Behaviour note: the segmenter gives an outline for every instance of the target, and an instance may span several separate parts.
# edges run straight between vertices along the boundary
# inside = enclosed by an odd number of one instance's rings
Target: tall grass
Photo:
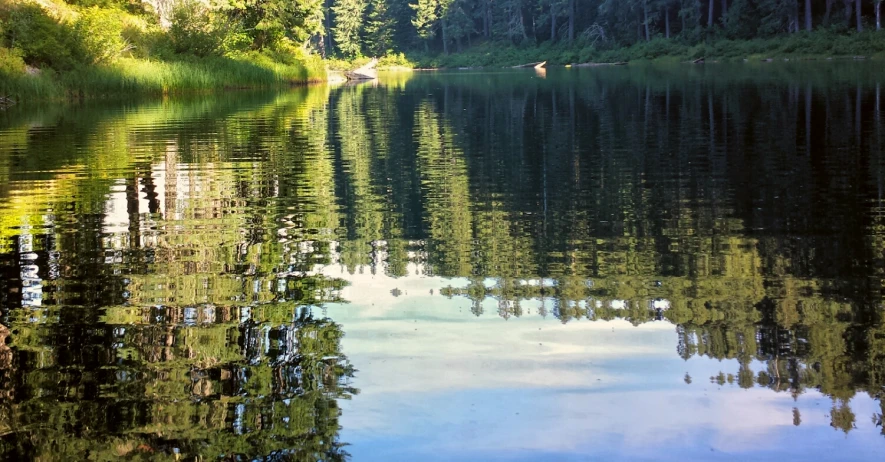
[[[291,59],[286,63],[258,53],[250,53],[235,57],[220,57],[192,58],[174,61],[160,61],[131,58],[121,58],[110,64],[79,67],[71,71],[57,73],[48,68],[37,75],[0,69],[0,94],[21,100],[54,99],[77,97],[96,97],[135,94],[154,94],[158,95],[240,88],[266,88],[290,86],[326,80],[325,67],[318,57],[307,56]]]

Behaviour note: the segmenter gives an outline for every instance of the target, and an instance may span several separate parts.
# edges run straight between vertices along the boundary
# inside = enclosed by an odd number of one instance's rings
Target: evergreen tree
[[[354,57],[359,55],[361,51],[360,35],[363,22],[363,18],[366,7],[364,0],[336,0],[332,10],[335,15],[335,25],[332,29],[333,37],[340,52],[347,57]]]
[[[411,22],[416,29],[418,35],[425,43],[426,50],[428,42],[434,37],[439,19],[439,0],[417,0],[417,3],[408,5],[414,10],[414,15]]]
[[[365,38],[364,42],[366,51],[373,56],[379,56],[384,54],[393,48],[393,43],[395,28],[395,20],[391,14],[386,0],[370,0],[365,26]]]

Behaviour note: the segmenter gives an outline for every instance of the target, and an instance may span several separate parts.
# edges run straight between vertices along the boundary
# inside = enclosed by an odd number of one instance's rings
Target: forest
[[[466,67],[511,65],[538,60],[560,65],[589,62],[706,58],[729,60],[785,58],[880,57],[885,53],[885,39],[880,35],[882,0],[338,0],[0,0],[0,96],[44,99],[134,92],[160,94],[235,87],[269,87],[325,80],[327,67],[347,67],[365,57],[381,57],[381,67]]]

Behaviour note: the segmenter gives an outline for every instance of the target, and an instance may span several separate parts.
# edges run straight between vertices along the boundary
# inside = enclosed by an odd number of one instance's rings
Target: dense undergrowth
[[[730,61],[776,59],[819,59],[853,57],[863,57],[871,59],[885,59],[885,32],[842,33],[838,31],[825,29],[812,32],[802,32],[780,37],[749,40],[734,40],[722,39],[693,44],[678,38],[669,39],[659,38],[625,47],[602,44],[549,44],[518,46],[489,42],[481,43],[452,54],[410,54],[408,58],[419,67],[440,68],[508,66],[531,62],[546,61],[552,65],[564,65],[589,62],[604,63],[642,60],[653,61],[684,61],[704,57],[710,60]]]
[[[0,0],[0,95],[19,100],[142,94],[162,94],[248,87],[273,87],[325,80],[325,65],[319,57],[307,53],[283,36],[258,46],[245,30],[232,27],[230,22],[208,15],[197,2],[183,3],[172,13],[171,26],[161,28],[158,16],[144,9],[146,4],[138,3],[136,8],[124,3],[88,7],[47,0]]]

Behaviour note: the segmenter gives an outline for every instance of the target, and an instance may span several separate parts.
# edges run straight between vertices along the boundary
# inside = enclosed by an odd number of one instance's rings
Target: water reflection
[[[882,433],[882,408],[861,416],[851,407],[859,393],[881,406],[885,385],[885,327],[882,322],[883,241],[883,117],[878,65],[850,65],[629,67],[533,72],[442,73],[395,76],[375,85],[121,105],[98,104],[27,111],[17,107],[0,115],[0,338],[0,452],[10,458],[149,455],[331,460],[347,457],[341,437],[339,400],[352,397],[364,379],[371,389],[409,390],[386,359],[414,353],[413,368],[452,371],[447,388],[465,387],[469,380],[447,361],[423,350],[414,323],[433,318],[434,341],[451,360],[472,361],[446,334],[504,364],[548,368],[568,384],[611,379],[610,399],[627,402],[631,387],[653,388],[655,381],[608,369],[595,380],[575,367],[530,362],[545,346],[567,354],[568,361],[593,361],[603,351],[615,351],[636,368],[670,376],[699,394],[699,384],[741,390],[828,396],[822,414],[839,433]],[[488,317],[555,319],[567,328],[550,337],[488,340],[511,333]],[[788,411],[800,429],[819,418],[798,403]],[[556,386],[517,367],[511,371],[538,390]],[[870,446],[847,439],[838,450],[858,457]],[[544,394],[525,413],[555,412]],[[747,398],[728,393],[717,398],[738,408]],[[720,361],[713,371],[689,365],[706,358]],[[630,324],[640,327],[634,333],[598,336]],[[350,348],[367,362],[351,364],[341,347]],[[582,332],[607,339],[586,348]],[[515,349],[488,353],[489,342]],[[813,426],[797,438],[818,438]],[[370,392],[356,400],[383,399]]]

